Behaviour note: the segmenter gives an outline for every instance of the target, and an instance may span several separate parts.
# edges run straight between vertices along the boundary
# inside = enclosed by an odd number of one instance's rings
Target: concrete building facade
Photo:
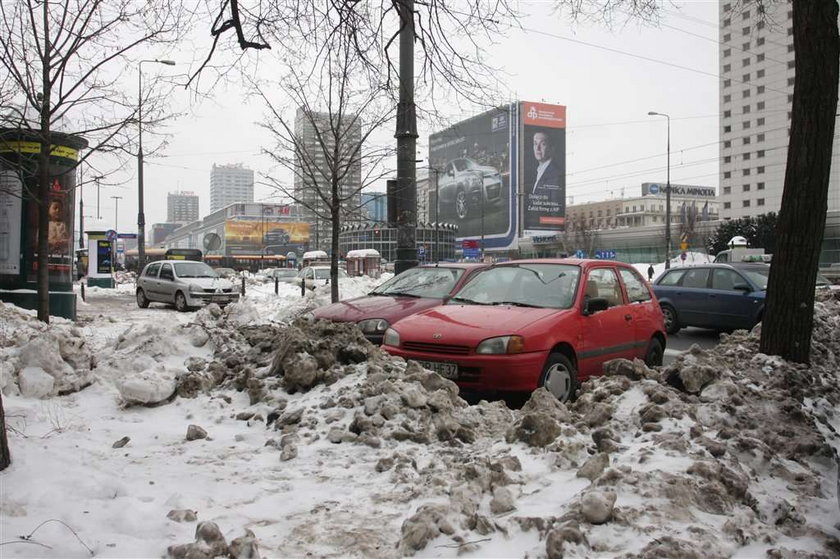
[[[167,198],[167,223],[187,223],[199,220],[199,197],[194,192],[180,192],[169,192]]]
[[[210,186],[210,213],[215,212],[232,204],[249,203],[254,202],[254,171],[245,167],[241,164],[234,164],[218,165],[214,164],[211,171]]]
[[[337,174],[345,175],[339,184],[339,195],[342,201],[340,213],[342,222],[357,223],[364,219],[361,203],[361,161],[359,157],[352,158],[349,154],[360,151],[355,149],[361,143],[361,126],[358,120],[345,131],[337,130],[330,123],[330,115],[326,113],[309,112],[299,107],[295,117],[295,135],[299,144],[295,157],[294,198],[301,207],[302,219],[310,223],[311,249],[329,250],[332,231],[331,222],[324,217],[329,215],[329,209],[322,197],[329,197],[331,190],[330,177]],[[337,138],[346,145],[339,146],[340,160],[330,161],[328,157],[336,146]]]
[[[735,219],[780,211],[788,147],[795,73],[791,2],[763,3],[767,13],[760,15],[755,4],[725,0],[720,3],[720,142],[720,214],[722,219]],[[828,212],[840,211],[840,144],[835,134],[828,202]]]

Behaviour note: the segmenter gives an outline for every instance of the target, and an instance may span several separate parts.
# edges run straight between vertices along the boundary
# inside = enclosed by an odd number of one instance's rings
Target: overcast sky
[[[571,203],[639,195],[641,182],[666,180],[666,119],[646,115],[651,110],[671,115],[671,182],[718,187],[718,2],[712,1],[697,2],[677,2],[677,8],[667,7],[660,28],[630,24],[610,30],[594,25],[573,25],[548,11],[546,3],[524,2],[519,6],[531,15],[520,21],[522,29],[511,32],[490,49],[492,62],[505,70],[513,99],[567,105],[567,192]],[[209,180],[212,164],[242,163],[259,173],[274,173],[268,158],[259,151],[272,142],[257,124],[267,113],[259,100],[245,97],[237,85],[228,83],[213,89],[211,98],[199,100],[180,89],[170,98],[174,110],[185,113],[167,126],[168,144],[157,156],[148,158],[144,182],[146,225],[166,221],[166,193],[179,190],[192,191],[200,196],[200,215],[209,213]],[[136,165],[129,165],[121,185],[103,189],[100,198],[101,226],[112,226],[115,213],[113,195],[120,195],[118,223],[120,231],[132,231],[137,217]],[[144,65],[144,80],[154,80],[154,72],[184,72],[202,56],[182,50],[150,56],[174,59],[178,67]],[[419,122],[418,158],[425,158],[430,130],[428,123]],[[86,191],[86,228],[95,227],[95,193]],[[269,200],[274,191],[258,184],[255,193],[256,200]],[[452,102],[452,121],[474,114],[459,113]],[[384,182],[375,189],[385,190]]]

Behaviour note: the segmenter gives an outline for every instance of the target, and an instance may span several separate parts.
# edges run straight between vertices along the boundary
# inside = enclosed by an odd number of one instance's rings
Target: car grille
[[[216,289],[214,288],[206,288],[202,291],[204,291],[204,293],[213,294],[217,293]],[[223,294],[224,293],[229,293],[233,290],[229,288],[227,289],[222,289]]]
[[[467,346],[419,342],[403,342],[402,347],[407,350],[451,355],[468,355],[471,349]]]

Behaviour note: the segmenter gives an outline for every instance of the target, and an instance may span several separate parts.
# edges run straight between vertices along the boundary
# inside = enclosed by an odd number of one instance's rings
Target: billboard
[[[511,185],[511,145],[511,137],[516,131],[515,120],[511,118],[511,107],[506,106],[491,110],[462,122],[443,131],[431,135],[429,141],[430,199],[429,220],[458,225],[457,240],[484,238],[484,247],[505,248],[515,243],[515,181]]]
[[[526,234],[530,231],[556,231],[563,230],[565,225],[566,175],[565,149],[566,107],[561,105],[554,105],[532,102],[521,102],[519,112],[522,129],[522,159],[520,167],[522,171],[522,185],[521,190],[523,203],[522,228]]]
[[[310,237],[310,225],[306,223],[281,220],[273,216],[246,216],[242,215],[227,219],[225,223],[225,246],[227,255],[255,255],[264,254],[268,255],[279,254],[285,255],[289,251],[303,252],[307,248]]]

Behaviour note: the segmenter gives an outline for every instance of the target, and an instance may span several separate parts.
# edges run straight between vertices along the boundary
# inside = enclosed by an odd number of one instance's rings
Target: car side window
[[[738,284],[748,284],[748,282],[744,279],[736,271],[725,269],[714,269],[712,276],[712,288],[722,290],[735,291],[734,286]]]
[[[163,279],[174,280],[174,275],[173,270],[171,264],[164,264],[161,269],[160,274],[160,278]]]
[[[681,279],[685,274],[686,270],[682,269],[667,272],[657,283],[657,285],[664,286],[675,286],[679,284]]]
[[[590,271],[586,284],[586,288],[585,295],[591,297],[601,297],[606,299],[610,307],[624,304],[623,296],[621,292],[618,279],[613,269],[609,268],[597,268]]]
[[[706,288],[709,275],[709,269],[705,268],[692,268],[687,271],[683,277],[682,286],[688,288]]]
[[[621,268],[619,272],[626,289],[630,303],[649,301],[652,297],[642,277],[635,270],[625,269]]]
[[[149,265],[149,266],[146,271],[145,276],[150,277],[157,277],[158,273],[159,270],[161,266],[160,263],[156,263]]]

